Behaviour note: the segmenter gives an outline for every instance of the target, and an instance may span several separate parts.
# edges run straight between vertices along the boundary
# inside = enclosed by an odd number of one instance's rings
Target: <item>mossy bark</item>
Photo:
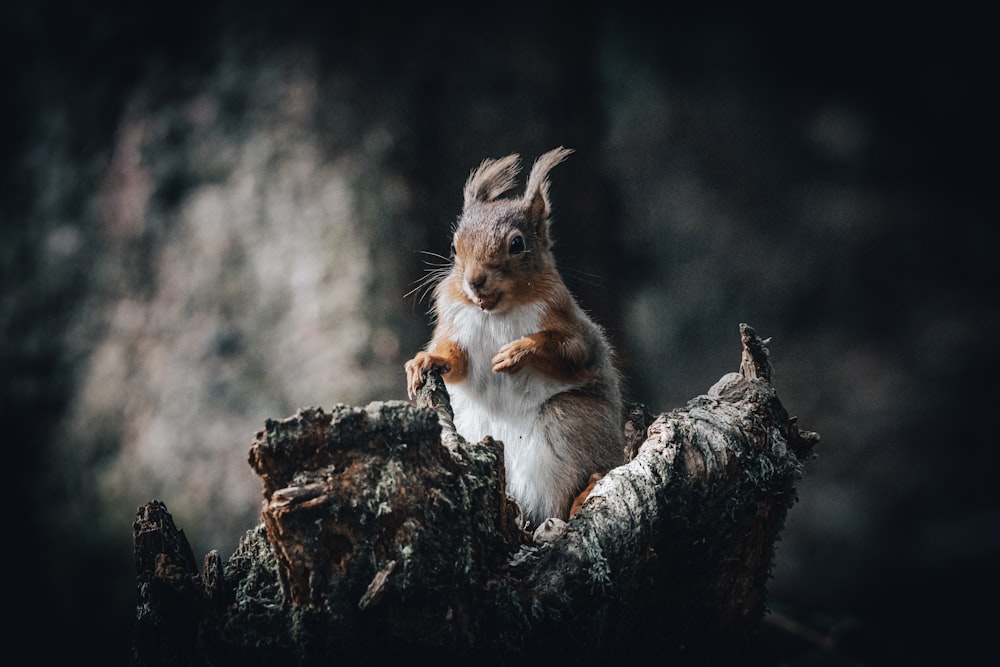
[[[766,609],[766,588],[776,541],[795,496],[795,486],[819,436],[799,430],[774,393],[766,345],[744,324],[742,366],[684,407],[653,417],[641,406],[632,406],[626,425],[626,463],[602,478],[580,513],[565,526],[555,521],[533,537],[518,527],[516,504],[505,495],[502,444],[489,439],[470,444],[455,434],[445,387],[433,374],[415,402],[374,403],[363,408],[305,409],[288,419],[268,422],[251,445],[250,462],[264,483],[262,524],[248,532],[228,563],[210,552],[199,574],[193,553],[161,502],[141,507],[134,527],[139,596],[134,653],[138,665],[353,664],[375,660],[420,658],[497,664],[546,659],[576,663],[603,657],[644,657],[651,651],[680,661],[703,662],[745,649]]]

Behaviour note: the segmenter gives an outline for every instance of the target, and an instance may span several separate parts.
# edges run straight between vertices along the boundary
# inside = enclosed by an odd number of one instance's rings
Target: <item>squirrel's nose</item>
[[[468,283],[473,289],[477,290],[482,288],[485,284],[487,280],[487,274],[484,272],[480,272],[472,275],[467,278]]]

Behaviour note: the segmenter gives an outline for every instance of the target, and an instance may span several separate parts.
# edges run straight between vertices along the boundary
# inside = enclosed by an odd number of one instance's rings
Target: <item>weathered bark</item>
[[[374,403],[364,408],[304,409],[285,421],[268,421],[251,446],[250,461],[264,483],[262,524],[249,532],[226,564],[212,551],[199,575],[191,549],[159,501],[141,507],[134,527],[139,594],[134,652],[137,664],[335,664],[421,657],[495,664],[544,659],[575,663],[606,657],[646,656],[650,651],[685,662],[703,662],[745,648],[765,612],[766,588],[776,542],[798,480],[819,436],[799,430],[774,393],[766,343],[742,324],[743,357],[739,373],[731,373],[685,407],[652,418],[642,406],[632,408],[626,424],[626,463],[600,481],[581,512],[567,524],[552,521],[532,538],[517,526],[517,506],[505,493],[501,442],[468,443],[455,434],[444,384],[432,375],[416,402]]]

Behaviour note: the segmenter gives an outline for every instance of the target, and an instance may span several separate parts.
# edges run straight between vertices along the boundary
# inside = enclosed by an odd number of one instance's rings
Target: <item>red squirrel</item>
[[[429,368],[439,370],[450,394],[458,432],[471,442],[489,435],[503,442],[507,493],[517,501],[526,524],[536,526],[550,517],[569,519],[601,474],[622,463],[623,433],[621,388],[613,352],[603,330],[583,311],[565,285],[556,267],[550,231],[549,171],[574,151],[559,147],[539,157],[531,169],[523,196],[502,197],[515,186],[520,167],[519,155],[487,160],[471,172],[464,188],[464,207],[454,231],[450,263],[437,274],[433,295],[434,333],[426,348],[405,364],[409,396],[419,389]]]

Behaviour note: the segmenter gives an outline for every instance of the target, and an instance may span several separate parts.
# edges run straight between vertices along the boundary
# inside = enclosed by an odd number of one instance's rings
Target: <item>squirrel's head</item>
[[[515,184],[520,168],[520,160],[517,154],[494,160],[489,158],[471,173],[464,187],[464,207],[454,232],[452,247],[452,268],[447,287],[453,298],[463,298],[484,310],[499,313],[517,305],[537,300],[549,292],[553,281],[559,280],[551,250],[549,185],[548,172],[571,154],[572,150],[559,147],[540,156],[532,166],[523,195],[516,197],[503,197]]]

